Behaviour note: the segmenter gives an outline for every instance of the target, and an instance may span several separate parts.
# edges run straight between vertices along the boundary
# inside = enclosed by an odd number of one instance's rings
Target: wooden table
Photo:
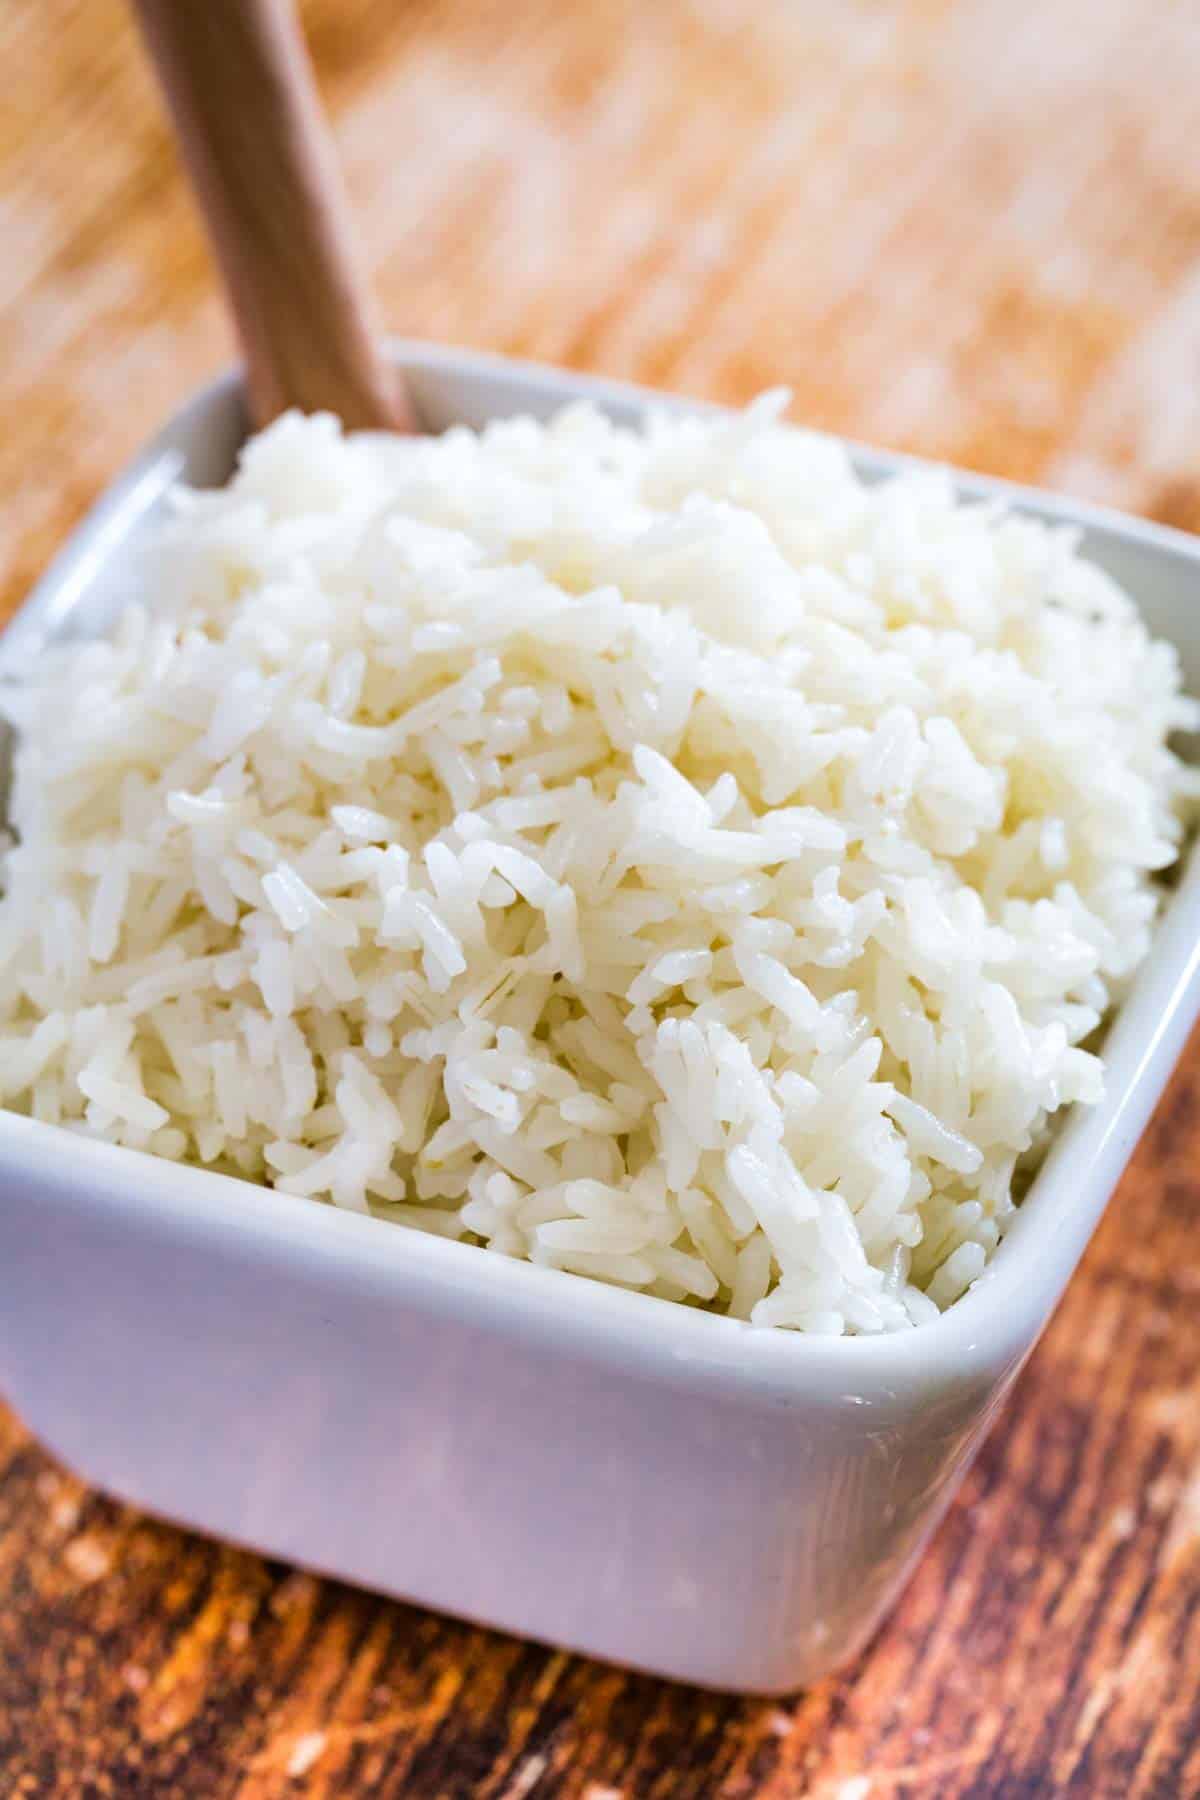
[[[1094,496],[1200,529],[1200,23],[1193,0],[960,0],[576,0],[313,0],[306,19],[388,312],[398,330],[546,358],[729,400],[787,381],[808,421]],[[1200,1184],[1200,1057],[1194,1044],[1062,1309],[892,1621],[854,1670],[784,1704],[714,1698],[543,1651],[307,1577],[152,1523],[87,1491],[0,1413],[0,1789],[7,1795],[155,1796],[402,1795],[418,1800],[872,1800],[1067,1795],[1178,1800],[1200,1797]],[[230,353],[206,255],[132,34],[117,0],[6,0],[0,14],[0,589],[10,610],[64,533],[160,416]]]

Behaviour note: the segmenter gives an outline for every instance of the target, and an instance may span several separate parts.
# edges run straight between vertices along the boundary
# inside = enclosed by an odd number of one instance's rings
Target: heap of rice
[[[947,479],[922,472],[867,490],[833,444],[779,425],[770,400],[740,418],[617,429],[588,408],[422,441],[340,435],[332,419],[289,416],[248,445],[227,491],[180,495],[147,579],[109,641],[60,647],[2,701],[20,736],[0,921],[0,1099],[56,1125],[752,1321],[816,1332],[877,1332],[933,1317],[981,1274],[1061,1107],[1101,1094],[1102,1064],[1083,1048],[1148,947],[1158,902],[1153,875],[1177,858],[1187,777],[1165,738],[1194,719],[1171,647],[1150,639],[1129,597],[1076,555],[1069,536],[954,499]]]

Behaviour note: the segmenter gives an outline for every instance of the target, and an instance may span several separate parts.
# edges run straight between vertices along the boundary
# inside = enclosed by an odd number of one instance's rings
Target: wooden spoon
[[[332,144],[291,0],[132,0],[169,102],[179,139],[217,257],[245,358],[249,402],[255,424],[261,426],[288,407],[335,412],[348,428],[417,429],[399,378],[384,359],[369,289],[355,253],[354,236]]]

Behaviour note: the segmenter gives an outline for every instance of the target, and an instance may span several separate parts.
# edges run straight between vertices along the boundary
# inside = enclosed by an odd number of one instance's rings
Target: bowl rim
[[[1015,1366],[1033,1345],[1079,1260],[1200,1010],[1200,847],[1194,847],[1148,953],[1106,1036],[1107,1094],[1094,1108],[1073,1107],[984,1275],[943,1314],[908,1331],[831,1338],[760,1327],[683,1305],[310,1202],[227,1174],[95,1141],[0,1108],[0,1176],[62,1177],[82,1210],[104,1206],[130,1228],[168,1231],[191,1241],[233,1240],[320,1279],[323,1273],[473,1322],[572,1345],[628,1369],[656,1368],[789,1395],[808,1377],[857,1387],[844,1401],[866,1405],[915,1382],[934,1385]],[[235,368],[195,391],[108,487],[61,548],[0,636],[0,672],[12,675],[51,637],[194,456],[218,443],[227,464],[246,431],[239,374]],[[729,410],[676,395],[496,355],[407,340],[391,340],[388,352],[412,381],[419,412],[439,412],[439,390],[463,381],[483,397],[498,386],[542,408],[584,398],[623,415],[656,407],[699,414]],[[958,490],[1177,558],[1200,571],[1200,537],[1065,496],[950,467]],[[873,479],[906,470],[950,466],[822,433],[847,449],[858,471]]]

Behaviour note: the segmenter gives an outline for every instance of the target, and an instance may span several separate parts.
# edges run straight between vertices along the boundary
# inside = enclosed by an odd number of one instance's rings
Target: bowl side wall
[[[855,1650],[871,1631],[950,1494],[1005,1385],[978,1375],[930,1390],[861,1395],[850,1382],[795,1397],[722,1391],[701,1379],[664,1382],[653,1364],[619,1375],[563,1341],[558,1352],[463,1311],[401,1304],[389,1286],[332,1266],[318,1251],[280,1256],[268,1238],[191,1233],[177,1215],[157,1214],[131,1233],[125,1214],[47,1168],[26,1173],[18,1191],[0,1167],[0,1374],[31,1425],[76,1472],[110,1492],[169,1519],[363,1585],[553,1643],[710,1686],[779,1692],[816,1678]]]

